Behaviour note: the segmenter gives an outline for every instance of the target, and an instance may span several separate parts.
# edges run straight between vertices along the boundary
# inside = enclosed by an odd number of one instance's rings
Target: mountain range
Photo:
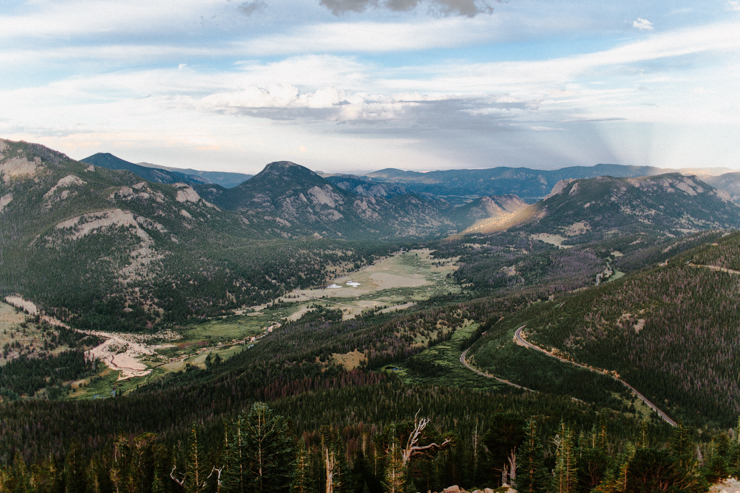
[[[381,196],[355,193],[341,188],[306,168],[290,162],[273,162],[257,175],[232,189],[213,184],[160,183],[144,181],[133,172],[86,164],[36,144],[2,141],[0,168],[3,178],[0,184],[0,289],[6,294],[20,293],[48,307],[61,307],[92,324],[115,315],[117,325],[146,324],[198,313],[216,313],[250,303],[262,302],[293,288],[319,283],[334,265],[368,261],[363,244],[345,243],[338,258],[330,242],[422,240],[462,233],[483,234],[505,229],[538,236],[554,243],[579,244],[621,234],[640,232],[673,236],[709,228],[740,227],[740,209],[723,193],[694,178],[674,174],[639,178],[597,178],[560,181],[547,199],[530,206],[515,195],[485,196],[456,207],[445,201],[409,193]],[[286,266],[280,257],[289,254],[296,262]],[[187,309],[173,307],[187,299]],[[101,290],[107,294],[100,303]]]
[[[576,446],[584,493],[609,484],[624,471],[685,471],[674,465],[699,450],[711,465],[690,473],[699,479],[721,477],[740,454],[740,446],[725,433],[739,413],[737,311],[740,240],[740,209],[730,194],[693,175],[607,167],[576,169],[553,175],[523,170],[411,174],[387,169],[373,176],[321,175],[292,162],[270,162],[260,173],[230,188],[179,171],[148,168],[98,154],[97,165],[79,161],[37,144],[0,140],[0,297],[32,312],[26,315],[0,303],[2,358],[0,369],[0,488],[49,476],[60,485],[90,477],[112,492],[124,476],[147,487],[158,478],[186,478],[199,463],[217,472],[253,402],[265,402],[284,417],[285,451],[304,440],[313,465],[313,486],[325,486],[321,454],[331,445],[353,465],[340,465],[353,490],[381,493],[387,440],[405,442],[419,422],[435,425],[428,438],[450,447],[412,462],[413,484],[440,491],[445,484],[496,485],[503,482],[500,465],[519,460],[525,424],[538,426],[556,458],[564,436]],[[715,182],[730,188],[734,178],[726,175]],[[619,172],[648,175],[606,177]],[[419,408],[433,421],[419,421]],[[681,422],[698,428],[690,433]]]
[[[249,179],[251,175],[239,173],[202,171],[190,169],[171,168],[143,162],[136,164],[121,159],[109,153],[97,153],[79,161],[112,170],[127,170],[144,179],[151,182],[169,184],[181,182],[189,185],[214,183],[229,188],[235,186]]]

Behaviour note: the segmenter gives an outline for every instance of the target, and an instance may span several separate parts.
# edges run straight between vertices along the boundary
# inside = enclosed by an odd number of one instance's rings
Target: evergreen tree
[[[234,424],[229,447],[229,452],[226,457],[227,469],[224,485],[224,491],[269,493],[286,491],[291,483],[294,452],[287,421],[281,416],[274,415],[266,404],[256,402],[246,417],[240,416]]]
[[[206,459],[202,445],[199,441],[199,434],[195,425],[192,425],[190,433],[190,443],[188,451],[188,459],[186,477],[184,485],[185,493],[203,493],[206,489],[207,484],[206,480],[210,469],[206,464]]]
[[[558,435],[552,440],[556,448],[555,455],[554,483],[553,488],[556,493],[570,493],[576,490],[577,480],[577,460],[575,446],[575,434],[573,430],[561,422]]]
[[[315,493],[313,486],[312,477],[311,456],[302,437],[298,442],[293,478],[290,489],[290,493]]]
[[[99,468],[95,460],[96,459],[91,459],[86,471],[86,482],[87,484],[86,493],[101,493],[101,483],[99,475]]]
[[[31,490],[31,475],[21,454],[17,452],[14,457],[12,468],[0,476],[0,491],[7,491],[11,493],[24,493]]]
[[[321,431],[322,442],[321,443],[323,466],[324,464],[325,489],[326,493],[338,493],[351,489],[351,482],[345,485],[345,472],[347,468],[344,458],[344,449],[343,442],[340,435],[335,428],[327,426],[322,426]]]
[[[740,476],[740,418],[739,416],[737,426],[734,431],[734,435],[729,445],[727,459],[728,473],[733,476],[736,477]]]
[[[525,426],[525,437],[523,442],[519,447],[519,464],[517,470],[517,483],[519,491],[530,493],[543,493],[548,491],[551,481],[544,464],[544,458],[543,447],[539,439],[537,423],[534,419],[529,419]]]
[[[231,431],[225,447],[224,455],[225,465],[223,485],[225,491],[237,493],[243,493],[247,491],[246,482],[247,475],[244,460],[244,449],[245,445],[244,436],[244,419],[241,414],[232,424]]]
[[[395,427],[390,428],[388,448],[386,452],[386,464],[383,484],[387,493],[404,493],[404,488],[406,480],[406,472],[401,453],[401,445],[395,432]]]
[[[728,461],[730,446],[730,442],[728,438],[723,432],[712,439],[710,449],[711,453],[704,472],[706,479],[711,483],[730,476]]]
[[[676,487],[682,490],[689,491],[704,491],[707,485],[706,481],[701,472],[699,463],[696,459],[694,450],[696,446],[690,436],[688,431],[680,421],[673,431],[670,446],[670,452],[674,461],[673,466],[676,472]]]
[[[35,464],[31,469],[31,482],[37,493],[60,493],[64,490],[59,469],[54,460],[50,458],[39,464]]]
[[[77,441],[73,440],[66,455],[64,471],[65,481],[65,493],[85,493],[86,487],[86,468],[83,459],[80,447]]]

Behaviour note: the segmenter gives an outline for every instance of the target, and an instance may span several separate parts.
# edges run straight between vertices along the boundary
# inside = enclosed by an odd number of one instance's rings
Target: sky
[[[545,169],[605,163],[676,168],[723,167],[740,170],[740,0],[625,0],[617,2],[586,0],[64,0],[4,0],[0,18],[0,138],[38,142],[79,160],[98,152],[110,152],[123,159],[175,167],[255,173],[272,161],[288,160],[325,173],[363,173],[388,167],[419,171],[507,166]]]

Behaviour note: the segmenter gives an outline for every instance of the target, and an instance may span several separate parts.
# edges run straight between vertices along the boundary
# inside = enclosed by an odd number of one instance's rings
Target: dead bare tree
[[[445,439],[442,444],[433,443],[423,446],[418,445],[418,443],[423,434],[425,428],[430,423],[430,419],[426,418],[418,419],[419,410],[416,414],[414,420],[414,429],[408,438],[406,446],[402,450],[402,460],[405,467],[413,456],[422,454],[435,449],[439,449],[445,446],[451,442],[451,439]]]
[[[212,476],[214,472],[217,472],[217,478],[216,476],[217,484],[217,492],[220,492],[222,483],[221,478],[220,480],[222,471],[224,469],[224,465],[220,468],[215,468],[217,467],[213,466],[212,470],[208,477],[205,479],[208,479]],[[205,481],[204,484],[205,486]]]
[[[327,445],[323,447],[326,478],[326,493],[333,493],[336,486],[334,476],[337,466],[337,459],[335,451],[331,450]]]
[[[509,484],[514,488],[516,484],[516,453],[515,449],[512,449],[508,458],[509,468],[509,476],[510,482]]]
[[[176,465],[174,465],[172,470],[170,474],[171,479],[176,482],[179,486],[183,487],[184,484],[187,476],[185,473],[180,481],[175,477],[174,473],[176,469]]]

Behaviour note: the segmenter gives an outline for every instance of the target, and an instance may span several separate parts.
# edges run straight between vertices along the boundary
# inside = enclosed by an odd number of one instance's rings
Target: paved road
[[[676,422],[672,420],[669,416],[662,411],[637,390],[626,382],[604,371],[595,369],[557,356],[546,351],[538,346],[530,343],[523,338],[522,331],[527,325],[523,325],[516,330],[515,335],[516,341],[525,347],[536,350],[563,362],[572,364],[579,367],[606,375],[616,380],[621,383],[629,389],[649,407],[653,410],[665,421],[672,426],[676,427]]]
[[[693,267],[702,268],[706,268],[715,271],[736,275],[740,275],[740,271],[730,269],[711,265],[703,265],[690,263],[686,265]]]
[[[503,379],[497,377],[480,371],[474,368],[466,362],[466,355],[469,349],[469,348],[462,352],[460,358],[460,362],[467,368],[477,374],[484,377],[494,379],[502,383],[524,390],[531,392],[536,392],[536,391],[516,384],[507,380]]]

